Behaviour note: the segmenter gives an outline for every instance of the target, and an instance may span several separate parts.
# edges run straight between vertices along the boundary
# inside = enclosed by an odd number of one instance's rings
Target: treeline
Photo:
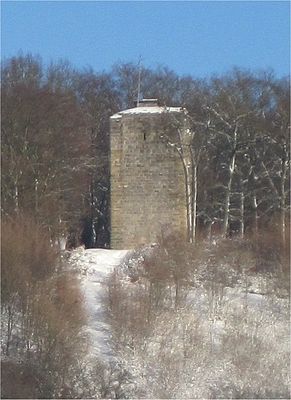
[[[137,97],[138,75],[141,74],[141,92],[144,98],[158,98],[161,105],[181,106],[187,109],[191,121],[190,140],[187,144],[190,156],[186,181],[188,188],[189,238],[195,239],[198,233],[221,233],[226,236],[237,232],[242,236],[247,232],[259,233],[260,229],[268,224],[277,229],[284,245],[287,241],[290,194],[289,176],[290,168],[289,142],[290,138],[290,111],[289,78],[277,79],[271,71],[257,73],[236,69],[223,76],[216,76],[203,80],[187,76],[181,77],[164,66],[156,69],[141,68],[132,63],[117,64],[108,72],[98,73],[89,68],[81,71],[75,69],[66,62],[53,63],[44,68],[40,58],[29,55],[21,55],[4,61],[2,65],[2,215],[7,216],[24,213],[34,215],[38,221],[49,229],[51,237],[55,240],[65,236],[73,247],[81,241],[89,247],[108,245],[110,240],[109,207],[109,117],[119,110],[133,107]],[[181,150],[181,143],[176,142],[177,150]]]

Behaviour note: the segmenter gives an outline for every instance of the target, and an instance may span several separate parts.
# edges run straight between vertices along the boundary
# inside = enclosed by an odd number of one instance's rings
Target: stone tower
[[[172,147],[166,144],[161,137],[165,120],[174,116],[176,121],[185,117],[184,110],[178,107],[159,107],[155,99],[141,100],[137,107],[120,112],[110,117],[111,154],[111,249],[130,249],[146,243],[153,243],[161,233],[162,229],[179,231],[182,236],[186,231],[186,216],[184,175],[181,162],[177,151]]]

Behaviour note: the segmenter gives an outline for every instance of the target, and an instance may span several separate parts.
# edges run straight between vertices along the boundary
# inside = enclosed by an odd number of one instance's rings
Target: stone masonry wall
[[[138,113],[134,114],[115,115],[111,119],[111,248],[118,249],[130,249],[146,243],[155,242],[162,229],[171,229],[179,232],[183,236],[186,231],[186,216],[184,179],[182,165],[178,155],[174,149],[163,143],[160,137],[161,123],[161,115],[153,113]]]

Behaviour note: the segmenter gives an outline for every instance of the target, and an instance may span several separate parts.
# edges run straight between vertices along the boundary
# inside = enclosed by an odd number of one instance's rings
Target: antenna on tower
[[[140,95],[141,79],[141,73],[142,65],[141,61],[142,63],[142,58],[143,57],[139,56],[138,67],[138,79],[137,96],[137,108],[139,105],[140,99]]]

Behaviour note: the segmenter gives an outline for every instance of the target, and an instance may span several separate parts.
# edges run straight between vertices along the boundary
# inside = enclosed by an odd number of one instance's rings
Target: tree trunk
[[[184,157],[183,153],[179,153],[182,162],[184,174],[185,188],[186,205],[187,223],[187,241],[192,242],[192,233],[193,229],[192,224],[192,181],[189,170],[190,170],[189,166],[187,165],[187,161]]]
[[[223,230],[223,235],[226,237],[228,230],[229,223],[230,203],[232,184],[235,169],[236,161],[236,157],[237,137],[237,133],[238,127],[237,124],[234,130],[233,152],[230,162],[229,169],[229,177],[226,190],[225,203],[224,209]]]
[[[36,177],[34,181],[35,197],[35,211],[37,215],[38,213],[39,204],[38,193],[38,185],[39,183],[37,178]]]
[[[185,178],[186,184],[186,199],[187,205],[186,203],[187,211],[187,222],[188,240],[191,244],[192,242],[193,225],[192,212],[192,185],[191,172],[191,168],[188,164],[186,167],[186,174]]]
[[[240,236],[242,240],[244,237],[244,230],[245,226],[244,221],[244,199],[245,201],[243,190],[242,190],[240,194]]]
[[[252,197],[253,211],[254,215],[253,216],[253,231],[256,239],[258,235],[258,210],[257,199],[255,194],[254,193]]]
[[[13,314],[11,306],[9,304],[8,309],[8,315],[7,328],[7,332],[6,349],[6,355],[9,356],[10,346],[11,339],[13,327]]]
[[[179,302],[180,298],[179,300],[180,294],[179,281],[177,278],[175,281],[175,309],[177,309],[179,305]]]
[[[192,207],[192,243],[195,243],[196,239],[197,221],[197,205],[198,185],[197,168],[197,164],[193,162],[193,184]]]
[[[280,197],[280,204],[281,224],[281,235],[283,248],[285,248],[286,244],[286,199],[285,182],[287,174],[287,161],[283,160],[282,161],[282,170],[281,181],[281,185],[280,192],[281,190]]]
[[[15,212],[18,213],[19,211],[19,195],[18,186],[17,182],[15,182],[14,191],[14,198]]]
[[[229,168],[229,178],[226,190],[225,203],[224,210],[223,229],[223,235],[226,236],[228,231],[229,221],[230,206],[230,202],[232,183],[234,173],[235,165],[236,154],[235,151],[234,151]]]

